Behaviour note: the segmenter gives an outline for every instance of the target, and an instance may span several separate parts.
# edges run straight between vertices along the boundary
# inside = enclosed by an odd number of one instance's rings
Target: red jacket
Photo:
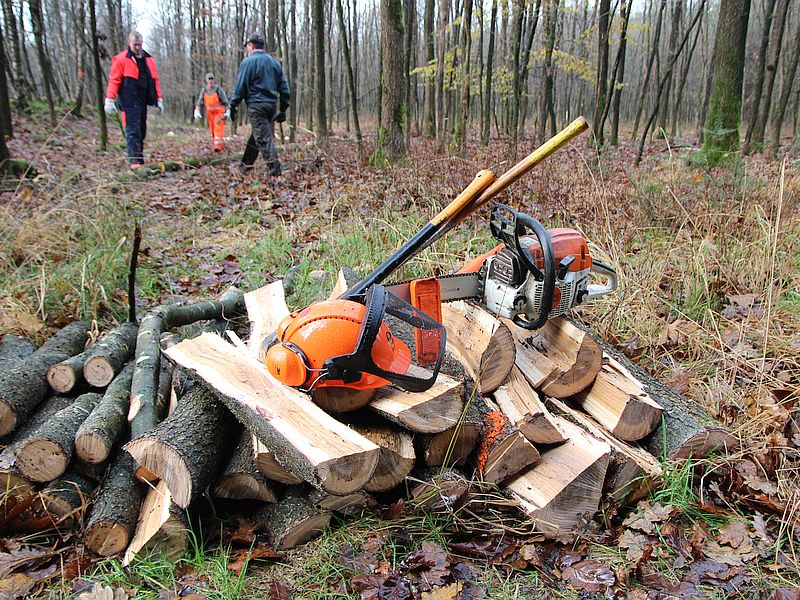
[[[105,97],[113,99],[119,96],[120,107],[124,110],[134,102],[138,102],[141,98],[137,89],[137,83],[139,76],[139,69],[135,58],[130,49],[126,49],[114,56],[112,60],[112,64]],[[146,52],[142,50],[151,78],[149,93],[148,104],[156,106],[162,97],[157,70],[153,57]]]

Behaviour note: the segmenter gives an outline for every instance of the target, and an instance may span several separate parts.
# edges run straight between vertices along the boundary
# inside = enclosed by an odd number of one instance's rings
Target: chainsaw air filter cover
[[[372,285],[365,294],[348,299],[339,299],[316,303],[286,317],[277,328],[275,343],[268,350],[266,360],[269,371],[282,382],[308,391],[324,387],[348,387],[354,389],[369,389],[394,384],[409,391],[424,391],[433,385],[440,369],[445,347],[445,332],[442,325],[389,292],[382,285]],[[438,357],[432,370],[423,368],[416,360],[416,352],[411,352],[417,340],[421,340],[427,348],[438,349]]]

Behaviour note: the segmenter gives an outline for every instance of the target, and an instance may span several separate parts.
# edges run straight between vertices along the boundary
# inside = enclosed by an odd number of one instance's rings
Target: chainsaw
[[[458,273],[441,277],[382,284],[395,270],[575,136],[587,128],[586,121],[580,118],[497,180],[490,171],[482,171],[458,197],[376,269],[336,299],[315,303],[284,318],[273,336],[264,341],[266,367],[277,380],[301,390],[358,393],[393,384],[410,392],[423,392],[434,385],[445,353],[446,333],[441,323],[441,302],[471,299],[479,302],[495,315],[508,318],[524,329],[539,329],[549,320],[584,302],[612,292],[618,283],[612,268],[592,259],[585,238],[573,229],[546,230],[535,218],[500,204],[491,211],[490,229],[501,243],[489,252],[467,263]],[[606,278],[606,283],[589,283],[597,275]]]

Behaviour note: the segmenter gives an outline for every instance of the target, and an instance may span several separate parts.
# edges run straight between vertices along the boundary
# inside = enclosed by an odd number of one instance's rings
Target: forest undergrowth
[[[579,536],[546,544],[507,536],[459,547],[450,520],[428,523],[390,513],[387,521],[372,516],[336,529],[280,561],[235,565],[241,524],[229,524],[198,542],[194,553],[176,567],[152,560],[122,571],[113,561],[96,562],[74,547],[62,551],[60,566],[34,588],[44,597],[62,597],[94,580],[141,593],[135,597],[172,597],[190,588],[207,597],[353,597],[394,580],[396,598],[402,598],[401,578],[431,574],[432,564],[447,565],[449,582],[461,583],[462,597],[576,597],[581,593],[629,597],[788,597],[800,582],[800,453],[800,217],[800,162],[792,155],[771,162],[758,156],[715,169],[698,166],[691,145],[671,149],[663,140],[651,144],[640,167],[634,167],[634,149],[628,144],[596,151],[577,143],[550,159],[499,199],[552,226],[570,226],[584,233],[595,256],[615,267],[621,277],[618,291],[576,311],[589,326],[674,389],[698,403],[733,431],[742,444],[727,455],[671,465],[663,489],[636,506],[601,512]],[[101,155],[94,151],[96,131],[91,121],[64,117],[55,136],[34,119],[17,124],[11,153],[35,162],[41,174],[31,181],[4,182],[0,197],[0,335],[15,332],[41,339],[75,318],[95,319],[102,326],[126,318],[128,298],[126,278],[134,222],[143,226],[136,301],[141,310],[160,303],[216,295],[233,283],[245,291],[283,277],[294,308],[323,296],[340,266],[366,273],[457,194],[482,167],[501,173],[534,147],[527,139],[512,152],[500,138],[483,149],[473,139],[463,159],[436,154],[434,143],[414,136],[406,164],[379,169],[358,162],[355,143],[340,136],[321,149],[310,138],[282,146],[285,175],[269,180],[262,162],[253,176],[241,176],[232,164],[132,178],[126,171],[119,147]],[[486,209],[412,262],[398,277],[446,273],[492,247]],[[154,163],[210,153],[202,131],[155,119],[149,154]],[[29,541],[5,537],[7,555]],[[591,563],[590,574],[569,571],[578,562]],[[230,152],[239,153],[244,139],[229,139]]]

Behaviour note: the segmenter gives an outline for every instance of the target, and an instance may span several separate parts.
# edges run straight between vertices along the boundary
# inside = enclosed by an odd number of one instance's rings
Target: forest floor
[[[794,154],[771,162],[757,155],[714,170],[702,166],[691,143],[671,148],[663,140],[652,142],[639,168],[629,143],[598,153],[581,140],[546,162],[501,198],[551,226],[573,226],[585,234],[595,255],[620,273],[619,291],[578,310],[585,322],[664,382],[701,405],[732,429],[743,444],[728,455],[665,465],[668,475],[664,488],[636,506],[602,511],[579,535],[547,543],[506,534],[462,540],[451,518],[421,518],[392,503],[384,512],[334,526],[325,536],[276,560],[258,544],[246,522],[227,523],[198,537],[191,554],[176,564],[147,558],[127,569],[87,556],[74,536],[0,539],[0,596],[22,589],[39,597],[68,597],[101,581],[135,598],[408,598],[410,586],[436,586],[437,598],[461,598],[598,597],[663,598],[722,597],[797,598],[800,581],[800,416],[800,162]],[[141,308],[179,299],[214,296],[232,283],[247,291],[280,277],[290,280],[289,307],[303,306],[326,292],[339,266],[367,272],[457,194],[482,167],[502,172],[533,148],[527,139],[513,151],[499,138],[483,149],[473,139],[463,159],[436,153],[434,143],[414,136],[407,163],[382,169],[358,162],[355,143],[341,134],[321,150],[308,134],[282,148],[283,176],[270,180],[261,159],[253,175],[240,176],[235,162],[134,178],[127,173],[119,130],[111,130],[111,150],[99,154],[93,120],[64,117],[54,132],[40,116],[17,118],[11,152],[36,164],[40,174],[32,180],[0,183],[0,335],[14,331],[38,338],[76,318],[90,318],[105,324],[126,318],[129,244],[135,221],[142,222],[143,242],[139,260],[137,302]],[[491,247],[486,210],[409,264],[401,276],[445,273]],[[151,117],[146,152],[151,163],[212,155],[206,129],[178,125],[163,117]],[[29,572],[12,574],[15,557],[41,547],[42,557]],[[228,140],[229,153],[240,154],[248,127]]]

